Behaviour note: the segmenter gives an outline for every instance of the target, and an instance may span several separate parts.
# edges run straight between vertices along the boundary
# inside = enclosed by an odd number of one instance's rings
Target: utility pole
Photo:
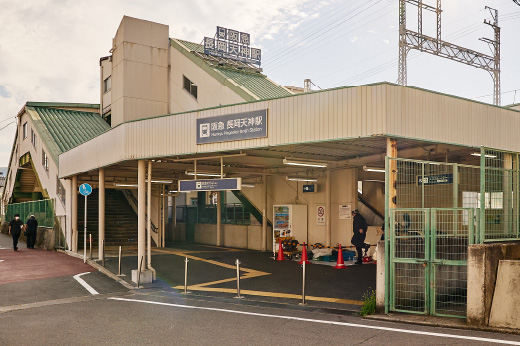
[[[494,82],[494,104],[500,106],[500,28],[498,25],[498,11],[486,6],[486,8],[490,10],[493,21],[484,20],[484,23],[491,26],[494,30],[494,40],[483,38],[479,39],[491,45],[493,56],[488,55],[466,48],[441,40],[441,0],[436,0],[436,7],[425,4],[422,0],[399,0],[399,55],[398,84],[405,86],[407,83],[407,55],[410,50],[414,49],[466,64],[489,72]],[[423,10],[427,10],[436,14],[437,24],[437,30],[435,38],[423,34]],[[410,4],[418,7],[418,23],[417,32],[407,29],[406,24],[406,4]]]

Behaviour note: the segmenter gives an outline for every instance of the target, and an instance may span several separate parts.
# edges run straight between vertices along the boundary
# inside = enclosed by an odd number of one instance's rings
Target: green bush
[[[374,314],[376,310],[376,294],[375,290],[371,290],[369,291],[363,295],[363,305],[361,309],[360,314],[363,316]]]

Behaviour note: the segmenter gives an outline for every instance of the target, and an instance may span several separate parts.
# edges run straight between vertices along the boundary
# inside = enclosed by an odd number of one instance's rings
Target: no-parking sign
[[[327,208],[323,205],[320,205],[316,206],[316,224],[319,225],[324,225],[326,224],[325,213],[325,208]]]

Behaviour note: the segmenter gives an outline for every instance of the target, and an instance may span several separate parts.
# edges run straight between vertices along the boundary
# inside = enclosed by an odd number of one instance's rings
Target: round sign
[[[80,184],[79,190],[80,194],[84,196],[87,196],[91,194],[92,190],[92,189],[91,185],[85,183],[81,185]]]

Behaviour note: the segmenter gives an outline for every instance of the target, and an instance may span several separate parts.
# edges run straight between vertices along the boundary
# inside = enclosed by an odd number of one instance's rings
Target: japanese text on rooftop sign
[[[197,119],[197,144],[203,144],[247,139],[267,137],[267,109],[261,110],[210,117]]]
[[[241,32],[238,31],[217,26],[217,31],[214,38],[204,37],[204,54],[231,59],[253,64],[260,66],[261,62],[261,49],[250,47],[250,34]]]

